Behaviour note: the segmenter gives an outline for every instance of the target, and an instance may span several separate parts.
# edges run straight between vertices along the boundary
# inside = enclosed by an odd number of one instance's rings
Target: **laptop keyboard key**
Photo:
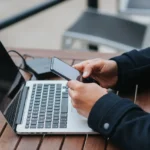
[[[38,123],[38,128],[43,128],[44,126],[43,122],[42,124],[41,122],[39,125]]]
[[[25,128],[29,128],[29,124],[28,123],[25,127]]]
[[[31,125],[30,128],[36,128],[36,125]]]
[[[64,118],[62,117],[67,117],[69,115],[66,113],[61,113],[61,117]]]
[[[58,128],[58,124],[54,124],[53,123],[52,128]]]
[[[61,112],[63,113],[67,113],[68,111],[68,99],[62,99],[61,108]]]
[[[51,125],[50,124],[46,124],[45,127],[46,128],[51,128]]]
[[[63,118],[62,117],[60,121],[67,121],[67,117]]]
[[[67,125],[62,124],[61,123],[60,128],[67,128]]]

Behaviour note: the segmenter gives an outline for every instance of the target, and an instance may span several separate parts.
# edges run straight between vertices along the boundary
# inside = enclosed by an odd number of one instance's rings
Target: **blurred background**
[[[88,1],[86,0],[68,0],[47,9],[33,16],[23,20],[10,26],[0,29],[0,39],[6,47],[21,48],[46,49],[59,50],[63,49],[89,51],[89,50],[103,52],[115,52],[122,51],[120,52],[128,51],[134,48],[140,49],[149,46],[150,32],[149,28],[150,18],[150,4],[149,0],[128,0],[99,0],[92,5],[92,1],[94,2],[95,0]],[[27,1],[19,0],[0,0],[0,24],[8,19],[12,18],[15,16],[49,1],[51,0],[25,0]]]

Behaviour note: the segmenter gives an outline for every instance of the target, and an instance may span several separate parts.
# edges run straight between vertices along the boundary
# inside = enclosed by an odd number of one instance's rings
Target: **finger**
[[[91,60],[88,60],[84,61],[80,63],[73,65],[73,67],[81,72],[83,72],[84,68],[89,62]]]
[[[74,91],[72,89],[68,89],[68,93],[71,98],[72,99],[74,95]]]
[[[95,69],[96,70],[101,71],[101,69],[102,69],[104,65],[104,61],[99,60],[97,61],[93,61],[88,64],[84,69],[83,77],[85,78],[91,75]]]
[[[76,94],[76,92],[70,89],[68,89],[69,96],[71,97],[71,101],[72,105],[74,108],[78,108],[78,106],[76,102],[76,99],[74,99]]]
[[[80,82],[76,80],[70,80],[72,81],[68,81],[67,85],[71,90],[75,90],[79,88],[81,86],[82,86],[83,83]]]
[[[85,78],[89,77],[91,75],[93,67],[93,66],[89,64],[84,68],[83,77]]]
[[[88,64],[91,65],[93,69],[98,69],[99,71],[103,68],[104,64],[105,64],[103,60],[96,60],[98,61],[94,61]]]
[[[75,102],[73,98],[74,98],[75,92],[73,90],[69,89],[68,90],[69,95],[71,98],[71,102],[73,107],[75,108],[76,106]]]

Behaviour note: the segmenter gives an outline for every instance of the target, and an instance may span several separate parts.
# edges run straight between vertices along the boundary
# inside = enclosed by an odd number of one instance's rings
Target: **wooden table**
[[[6,121],[2,115],[0,115],[0,150],[103,150],[104,148],[104,142],[103,138],[99,135],[49,135],[41,136],[22,136],[16,135],[10,127],[6,122]],[[24,49],[18,49],[18,52],[22,54],[27,54],[31,55],[35,57],[50,57],[55,56],[60,58],[67,62],[67,63],[71,65],[81,61],[83,60],[95,58],[100,57],[106,59],[107,59],[116,55],[117,54],[109,54],[89,52],[61,51],[36,50]],[[136,100],[136,103],[140,105],[142,108],[149,112],[150,112],[150,99],[149,90],[143,91],[145,92],[140,92],[141,90],[137,85],[135,90],[132,94],[123,96],[128,97],[132,99],[132,100]],[[107,150],[119,150],[111,144],[109,143]],[[16,63],[18,61],[18,57],[17,57],[13,54],[11,54]]]

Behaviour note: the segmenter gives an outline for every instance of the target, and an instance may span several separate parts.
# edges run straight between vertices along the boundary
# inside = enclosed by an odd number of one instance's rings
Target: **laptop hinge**
[[[20,104],[17,117],[16,122],[16,124],[21,124],[23,113],[25,104],[28,91],[29,87],[24,86],[23,91],[21,97]]]

